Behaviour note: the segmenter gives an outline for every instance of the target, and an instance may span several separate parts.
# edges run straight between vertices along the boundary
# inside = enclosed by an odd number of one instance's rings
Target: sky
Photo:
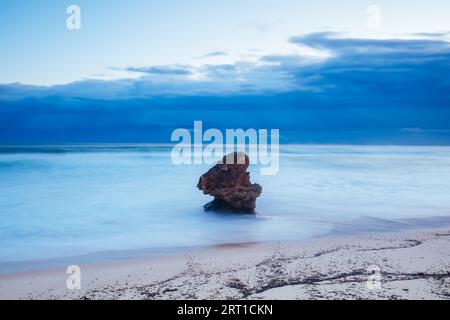
[[[126,1],[112,0],[76,0],[66,1],[42,0],[38,1],[22,0],[3,0],[0,5],[0,44],[5,50],[0,51],[0,83],[20,82],[30,84],[60,84],[87,78],[107,79],[134,75],[113,69],[150,65],[218,63],[242,59],[251,59],[255,55],[290,52],[297,49],[286,41],[293,36],[322,31],[346,32],[350,35],[367,37],[406,35],[421,32],[450,31],[450,4],[447,0],[417,1],[379,1],[349,0],[344,1],[258,0],[237,1],[233,0],[194,0],[190,1],[176,0],[161,1],[135,0]],[[368,5],[378,4],[382,13],[382,29],[378,31],[368,30],[366,23]],[[66,28],[66,8],[71,4],[77,4],[81,10],[81,30],[71,31]],[[206,55],[214,52],[226,52],[229,56],[217,56],[204,59]]]
[[[222,128],[234,127],[281,128],[282,141],[298,143],[450,144],[450,47],[450,2],[443,0],[419,1],[374,1],[354,0],[340,1],[234,0],[150,1],[141,0],[51,1],[2,0],[0,7],[0,144],[83,142],[166,142],[173,128],[192,126],[193,120],[203,120],[211,126]],[[81,8],[81,30],[68,30],[66,9],[73,3]],[[375,27],[366,25],[373,5],[380,9],[380,23]]]

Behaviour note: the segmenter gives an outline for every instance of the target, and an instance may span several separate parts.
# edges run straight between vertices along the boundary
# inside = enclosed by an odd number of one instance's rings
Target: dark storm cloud
[[[42,87],[13,84],[0,86],[0,143],[95,142],[168,142],[171,130],[178,127],[191,127],[194,120],[203,120],[206,126],[221,128],[281,128],[282,142],[295,142],[411,144],[450,144],[450,45],[436,35],[422,35],[413,39],[361,39],[349,38],[339,34],[327,32],[294,37],[289,40],[300,47],[310,47],[328,53],[327,59],[313,59],[300,55],[266,55],[256,62],[240,62],[222,65],[129,67],[128,71],[143,73],[141,78],[106,81],[86,80],[65,85]]]

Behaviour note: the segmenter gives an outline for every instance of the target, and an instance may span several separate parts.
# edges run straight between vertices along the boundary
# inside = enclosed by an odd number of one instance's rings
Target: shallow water
[[[401,219],[443,217],[450,215],[450,147],[373,147],[341,146],[285,146],[281,147],[280,172],[274,176],[261,176],[256,165],[250,168],[252,180],[263,185],[263,193],[257,203],[259,214],[246,216],[204,213],[202,206],[211,199],[196,189],[197,178],[210,167],[206,165],[174,166],[170,158],[170,149],[157,147],[98,148],[100,147],[49,148],[0,148],[0,262],[49,259],[114,250],[132,250],[197,246],[236,242],[305,239],[333,232],[343,225],[346,233],[359,232],[363,227],[362,221],[372,230],[396,228]]]

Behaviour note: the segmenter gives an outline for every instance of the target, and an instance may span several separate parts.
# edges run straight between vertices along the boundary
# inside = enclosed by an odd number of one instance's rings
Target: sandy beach
[[[0,299],[7,299],[450,299],[450,228],[391,233],[321,238],[305,241],[291,241],[263,243],[230,244],[204,248],[193,248],[174,254],[135,259],[124,261],[81,265],[81,289],[72,290],[66,289],[66,268],[58,268],[36,271],[5,274],[0,276]]]

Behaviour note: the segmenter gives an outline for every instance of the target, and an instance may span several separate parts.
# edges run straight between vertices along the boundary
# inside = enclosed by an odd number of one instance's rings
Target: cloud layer
[[[450,144],[450,44],[441,38],[446,34],[415,35],[407,39],[356,39],[333,33],[325,32],[294,37],[289,40],[299,47],[313,48],[328,54],[315,58],[298,54],[261,56],[256,62],[241,61],[231,64],[213,65],[131,66],[126,70],[138,74],[137,78],[106,81],[86,80],[64,85],[45,87],[10,84],[0,86],[0,143],[103,142],[169,142],[171,130],[180,127],[191,127],[194,120],[204,120],[206,126],[221,128],[280,128],[283,142],[368,143],[396,144],[401,143],[424,144]],[[207,54],[226,55],[225,51]]]

